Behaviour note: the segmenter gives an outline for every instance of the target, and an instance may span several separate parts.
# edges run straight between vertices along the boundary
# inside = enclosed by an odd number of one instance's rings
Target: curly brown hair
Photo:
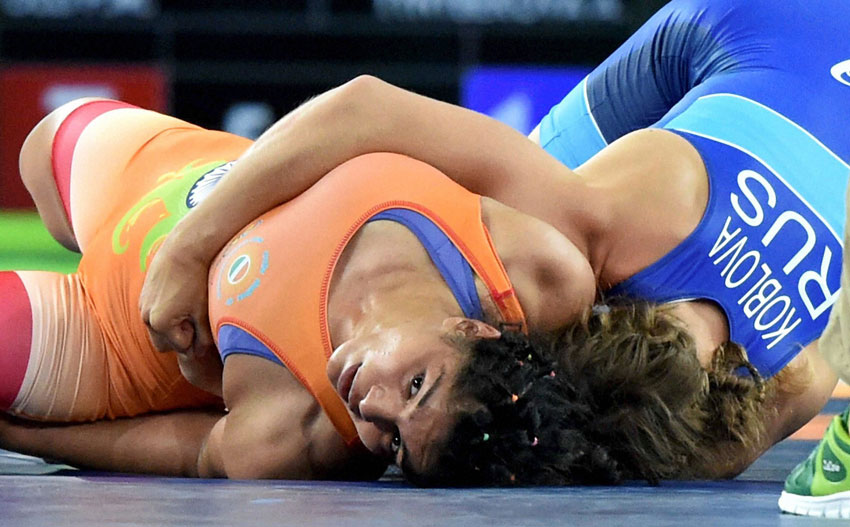
[[[590,311],[556,337],[531,337],[506,331],[499,339],[483,339],[473,343],[470,356],[453,387],[455,400],[476,401],[475,411],[461,412],[442,449],[439,459],[426,474],[406,473],[412,482],[422,485],[532,485],[611,484],[626,479],[662,480],[707,477],[723,465],[723,452],[732,444],[747,448],[758,443],[763,432],[760,416],[770,387],[748,361],[743,347],[728,342],[716,350],[710,368],[703,368],[697,359],[695,342],[669,309],[644,302],[626,302],[602,310]]]

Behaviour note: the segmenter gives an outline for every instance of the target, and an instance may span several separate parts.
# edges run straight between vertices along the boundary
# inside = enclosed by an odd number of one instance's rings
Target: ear
[[[501,334],[500,330],[488,324],[478,320],[461,317],[448,317],[443,322],[443,330],[448,334],[452,334],[470,339],[492,339],[499,338]]]

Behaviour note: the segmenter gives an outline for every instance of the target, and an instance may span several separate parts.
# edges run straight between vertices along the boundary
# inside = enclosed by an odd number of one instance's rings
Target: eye
[[[398,452],[401,446],[401,438],[399,430],[396,428],[394,432],[393,436],[391,440],[391,449],[394,455]]]
[[[412,397],[416,395],[424,384],[425,375],[421,374],[414,377],[411,382],[410,387],[410,396]]]

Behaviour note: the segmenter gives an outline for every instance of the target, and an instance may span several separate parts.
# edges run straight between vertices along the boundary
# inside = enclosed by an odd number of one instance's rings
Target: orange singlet
[[[36,419],[74,421],[137,415],[146,412],[215,404],[221,401],[189,385],[180,375],[175,356],[154,351],[138,311],[138,298],[149,261],[176,222],[197,205],[251,143],[239,137],[200,128],[167,116],[109,101],[83,104],[66,118],[56,135],[53,157],[56,181],[83,257],[78,274],[17,272],[30,298],[34,339],[22,388],[8,411]],[[483,280],[500,310],[504,322],[525,326],[522,311],[481,218],[480,199],[426,164],[396,154],[372,154],[344,163],[299,197],[267,213],[241,231],[219,254],[210,273],[210,315],[217,339],[223,326],[243,329],[274,353],[316,398],[349,445],[357,439],[346,409],[326,378],[326,362],[332,350],[327,328],[327,293],[334,266],[349,240],[366,221],[385,209],[411,209],[428,218],[455,244],[476,274]]]
[[[316,398],[345,440],[352,443],[356,438],[356,432],[344,405],[326,376],[326,363],[333,349],[328,332],[327,311],[328,288],[336,263],[350,239],[365,222],[382,211],[393,209],[406,209],[418,212],[436,225],[451,240],[486,286],[499,309],[504,322],[525,327],[524,317],[513,289],[481,218],[481,196],[470,193],[427,164],[397,154],[379,153],[357,157],[333,170],[302,195],[262,216],[244,229],[220,253],[210,272],[210,319],[217,339],[225,326],[236,327],[246,332],[278,357]],[[229,349],[222,352],[241,352]]]
[[[56,421],[81,421],[137,415],[146,412],[220,404],[220,400],[190,385],[180,374],[175,355],[159,353],[152,346],[139,312],[138,299],[149,261],[169,231],[200,199],[205,189],[199,184],[222,171],[219,167],[241,155],[252,144],[248,140],[225,133],[209,131],[174,118],[114,101],[93,101],[76,108],[63,121],[55,134],[52,155],[54,178],[83,257],[77,273],[69,275],[41,272],[16,272],[28,295],[32,321],[31,341],[26,370],[18,392],[6,411],[32,419]]]

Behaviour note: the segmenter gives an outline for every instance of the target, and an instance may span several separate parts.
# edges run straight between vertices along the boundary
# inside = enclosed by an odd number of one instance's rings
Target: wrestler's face
[[[452,399],[452,389],[456,377],[466,358],[466,353],[461,351],[445,337],[454,335],[469,338],[499,337],[498,330],[478,321],[453,317],[438,324],[413,322],[349,340],[336,349],[328,364],[329,379],[348,408],[364,447],[381,458],[418,473],[428,472],[462,405]]]

